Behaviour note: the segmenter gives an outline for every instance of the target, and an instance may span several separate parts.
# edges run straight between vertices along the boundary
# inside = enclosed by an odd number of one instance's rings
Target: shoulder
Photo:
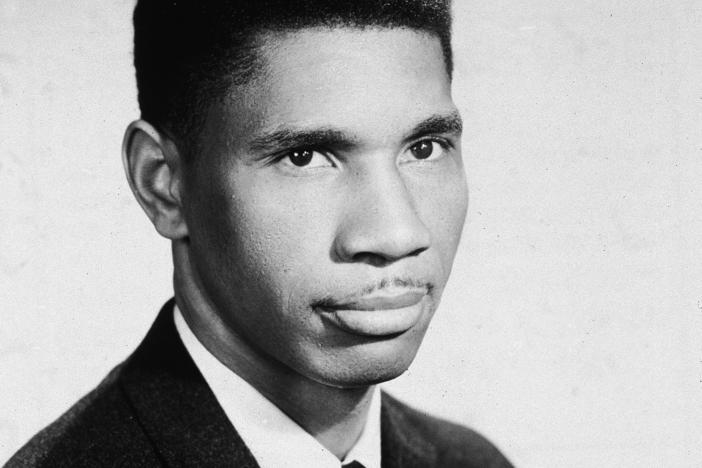
[[[415,440],[421,440],[434,448],[439,460],[437,466],[448,467],[474,467],[505,468],[513,467],[503,454],[488,439],[471,429],[433,416],[413,408],[384,392],[383,397],[383,407],[385,412],[399,424],[403,426],[403,431],[411,431]]]
[[[154,465],[159,464],[144,433],[137,422],[134,414],[118,383],[121,366],[117,366],[102,382],[55,421],[37,434],[8,461],[6,468],[25,467],[100,466],[109,464],[126,465]]]

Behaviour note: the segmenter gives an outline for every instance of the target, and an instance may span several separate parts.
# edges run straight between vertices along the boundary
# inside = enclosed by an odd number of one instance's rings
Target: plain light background
[[[702,1],[596,0],[569,2],[538,0],[455,0],[455,46],[456,62],[455,97],[465,119],[464,151],[471,195],[468,221],[450,285],[418,359],[406,375],[386,387],[412,404],[479,429],[500,446],[518,467],[702,467],[702,131]],[[123,127],[138,115],[131,61],[131,0],[1,0],[0,5],[0,462],[91,388],[140,341],[162,303],[172,295],[169,244],[158,237],[130,194],[119,159]]]

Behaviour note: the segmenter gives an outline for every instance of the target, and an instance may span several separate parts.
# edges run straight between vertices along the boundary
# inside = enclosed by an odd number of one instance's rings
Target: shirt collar
[[[176,304],[174,308],[175,326],[185,347],[224,411],[227,417],[251,452],[261,468],[276,468],[282,466],[294,468],[339,468],[340,464],[357,461],[367,468],[381,468],[380,415],[380,397],[378,389],[374,390],[366,422],[360,437],[342,462],[339,459],[247,382],[223,364],[204,347],[190,329]]]

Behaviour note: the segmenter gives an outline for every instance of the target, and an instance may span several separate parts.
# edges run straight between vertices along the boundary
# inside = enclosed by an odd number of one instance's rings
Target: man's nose
[[[384,265],[409,256],[415,256],[429,248],[431,240],[430,232],[420,218],[416,209],[414,195],[407,185],[398,169],[377,171],[373,176],[358,176],[353,186],[342,222],[339,224],[335,239],[335,253],[342,262],[364,262],[376,265]]]

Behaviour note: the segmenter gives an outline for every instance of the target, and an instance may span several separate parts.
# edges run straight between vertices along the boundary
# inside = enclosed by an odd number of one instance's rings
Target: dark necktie
[[[359,462],[354,460],[352,462],[345,464],[342,465],[342,468],[364,468],[364,466],[360,463]]]

